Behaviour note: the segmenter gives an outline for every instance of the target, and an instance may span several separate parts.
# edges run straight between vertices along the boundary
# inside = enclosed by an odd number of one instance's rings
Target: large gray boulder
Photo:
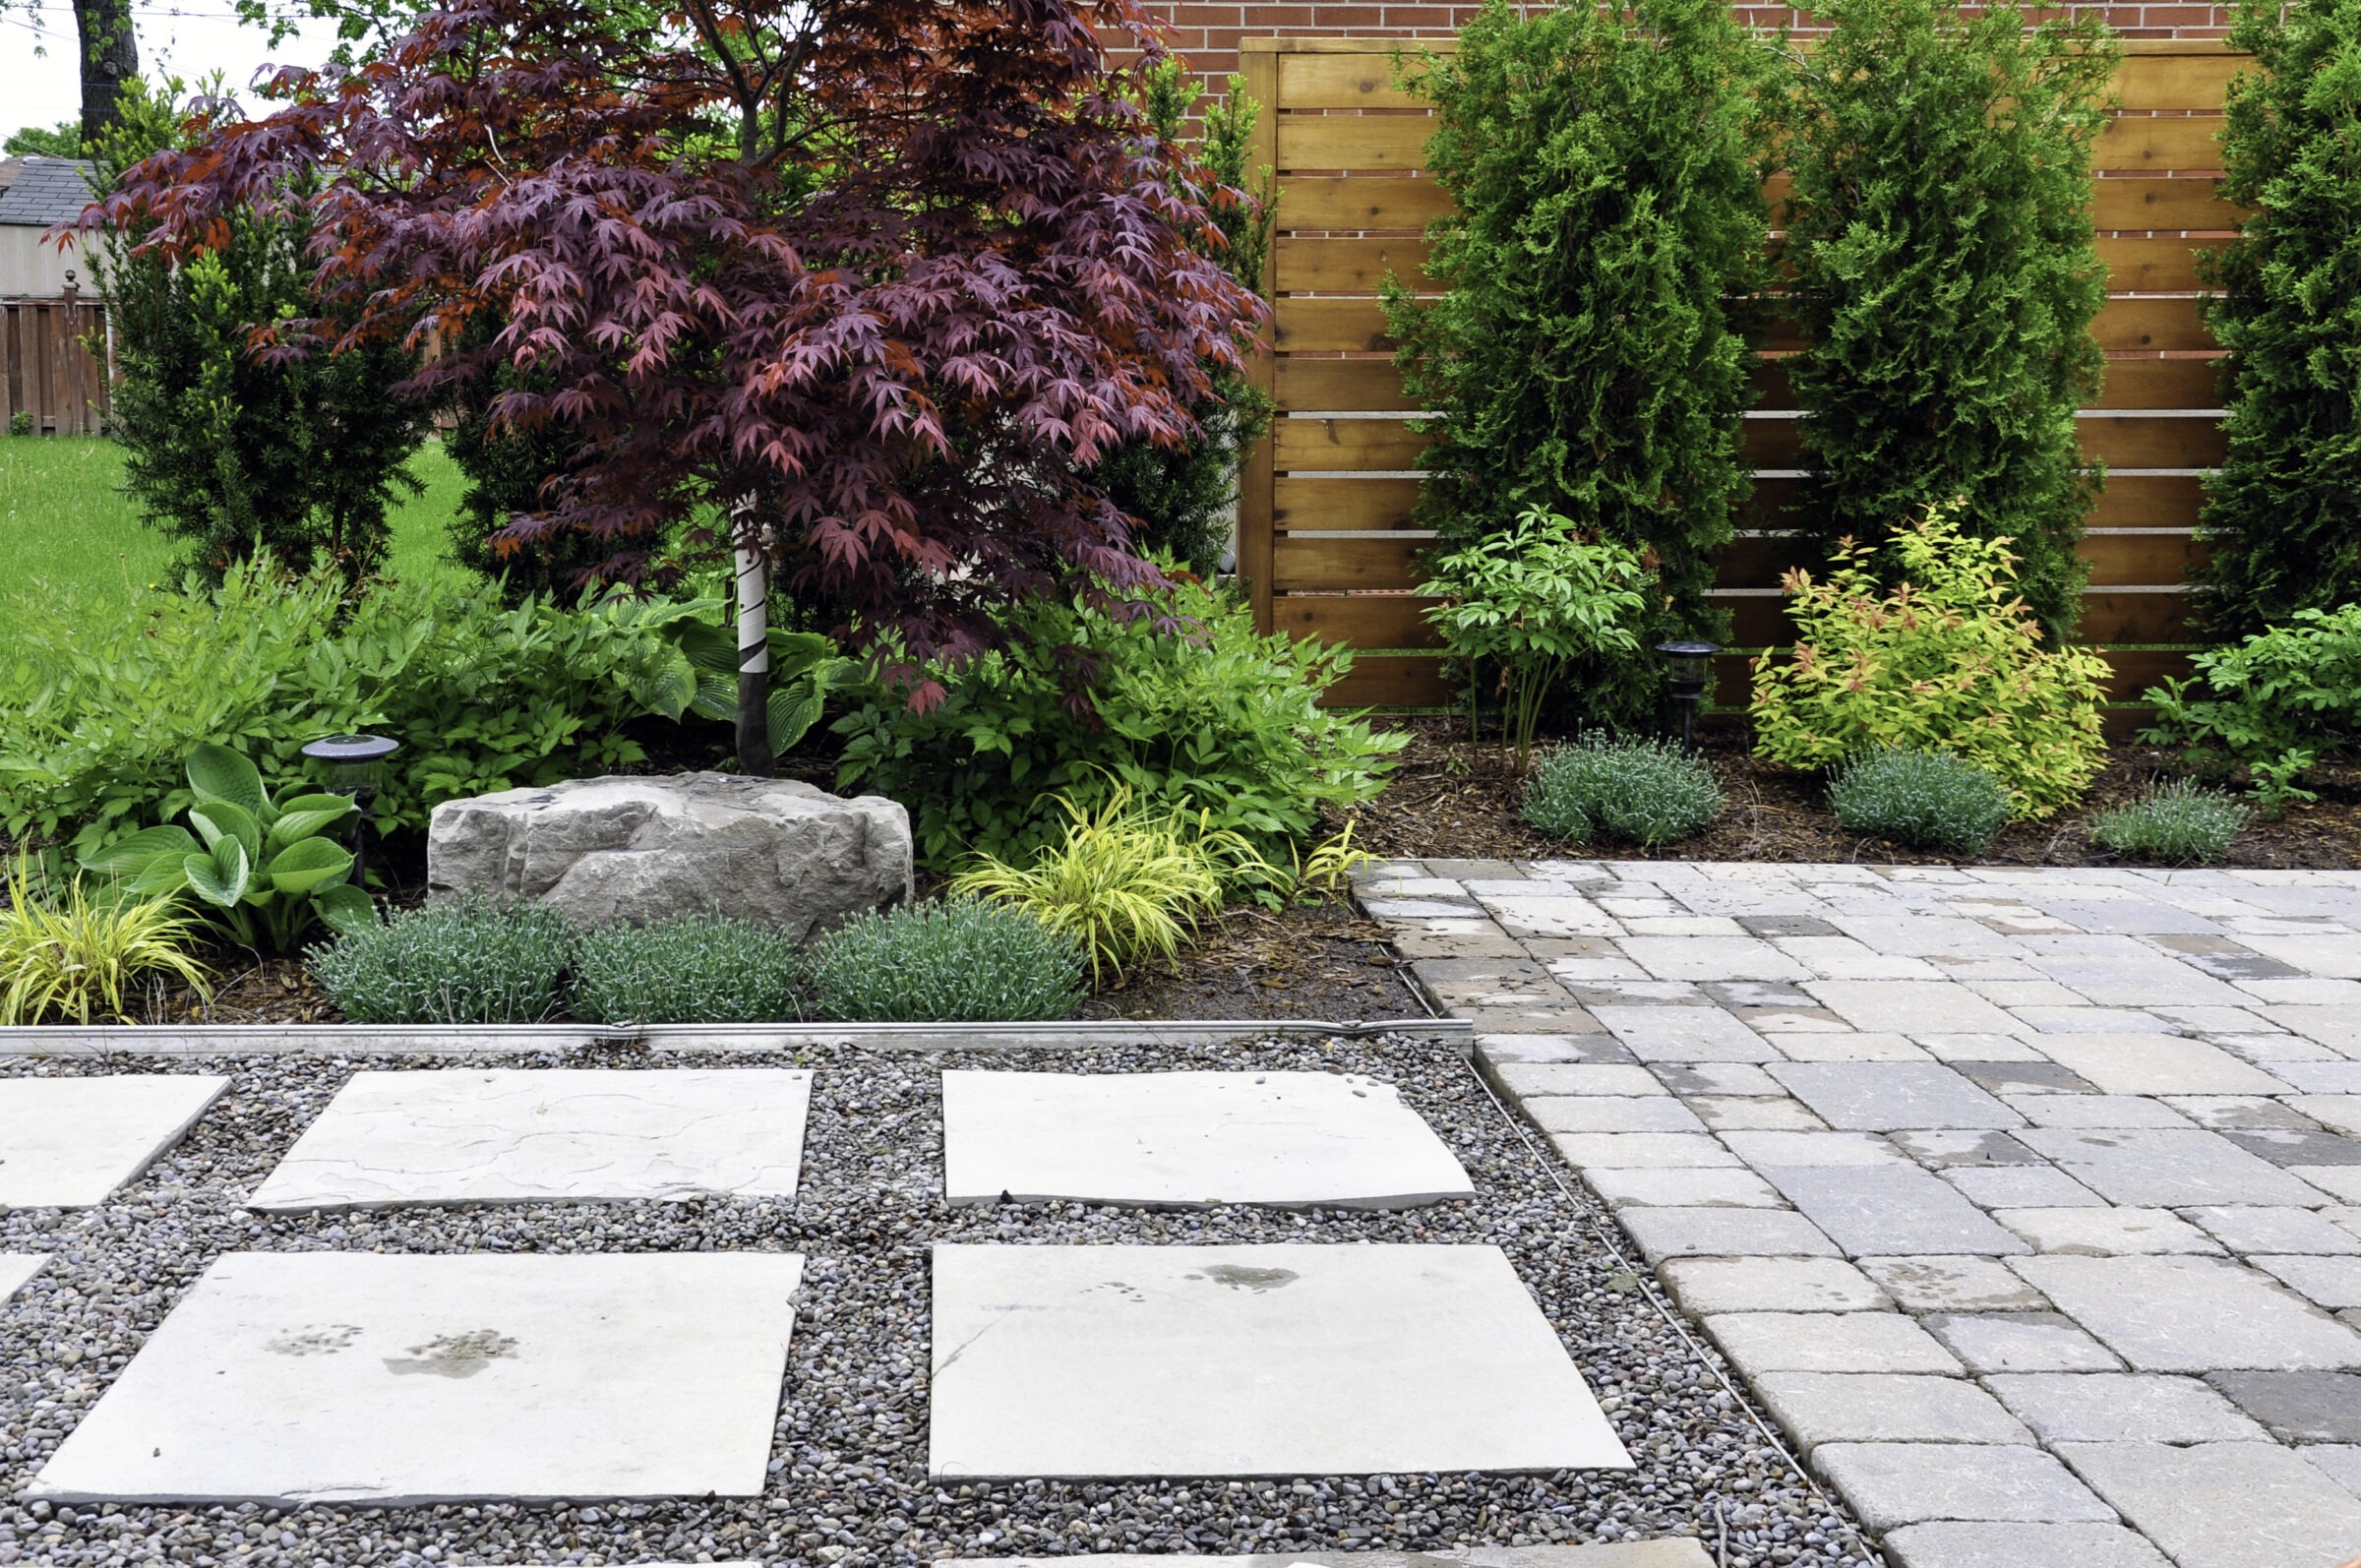
[[[907,902],[912,892],[912,835],[904,807],[880,797],[838,798],[804,782],[702,773],[683,775],[598,777],[448,802],[433,809],[428,843],[429,897],[444,898],[470,891],[549,905],[586,923],[644,923],[688,913],[717,913],[779,926],[801,939],[832,928],[856,913]]]

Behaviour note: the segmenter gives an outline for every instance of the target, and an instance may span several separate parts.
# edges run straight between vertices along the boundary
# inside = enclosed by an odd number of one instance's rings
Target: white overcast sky
[[[216,70],[224,72],[232,90],[243,90],[263,64],[315,65],[333,45],[333,22],[318,22],[272,50],[263,30],[237,24],[228,0],[139,0],[134,11],[141,68],[151,80],[167,70],[193,82]],[[67,0],[47,0],[35,11],[24,0],[0,0],[0,136],[30,124],[46,127],[80,116],[80,95],[74,21]]]

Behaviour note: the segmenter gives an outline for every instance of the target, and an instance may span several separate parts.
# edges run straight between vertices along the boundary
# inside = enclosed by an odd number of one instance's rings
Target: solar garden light
[[[1667,659],[1667,680],[1672,698],[1680,706],[1680,733],[1683,752],[1693,754],[1696,750],[1695,727],[1696,718],[1709,678],[1711,657],[1720,651],[1722,645],[1711,641],[1677,640],[1658,644],[1655,650]]]
[[[302,754],[327,765],[329,790],[352,798],[358,809],[354,821],[352,844],[354,860],[351,881],[365,888],[365,826],[367,808],[384,786],[385,759],[399,749],[399,742],[380,736],[337,735],[311,742],[301,749]]]

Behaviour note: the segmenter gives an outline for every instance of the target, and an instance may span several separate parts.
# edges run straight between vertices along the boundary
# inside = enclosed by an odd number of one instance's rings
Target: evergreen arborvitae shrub
[[[1428,61],[1416,82],[1439,111],[1427,164],[1459,209],[1430,226],[1429,275],[1448,292],[1429,302],[1412,298],[1415,280],[1393,279],[1386,297],[1409,392],[1434,413],[1419,515],[1448,550],[1508,530],[1533,507],[1571,520],[1578,535],[1631,548],[1658,573],[1663,589],[1636,640],[1640,650],[1672,635],[1724,635],[1725,620],[1708,605],[1713,550],[1732,536],[1732,513],[1748,490],[1736,449],[1752,361],[1731,305],[1761,281],[1767,222],[1759,163],[1774,58],[1720,0],[1640,0],[1626,13],[1578,2],[1530,12],[1493,0],[1464,30],[1457,54]],[[1652,656],[1640,652],[1577,660],[1562,689],[1580,694],[1575,715],[1626,727],[1654,716],[1661,694]]]
[[[2096,479],[2081,471],[2075,409],[2098,388],[2104,361],[2088,329],[2105,299],[2106,272],[2092,242],[2090,144],[2104,123],[2116,48],[2095,17],[2028,26],[2025,13],[2005,2],[1969,15],[1954,0],[1837,0],[1815,11],[1834,28],[1802,67],[1793,99],[1789,306],[1807,345],[1786,364],[1799,405],[1806,483],[1793,520],[1826,553],[1844,538],[1881,538],[1894,520],[1958,499],[1973,535],[2015,540],[2023,593],[2054,642],[2072,633],[2087,570],[2075,551]]]
[[[2236,245],[2200,258],[2206,281],[2219,292],[2204,307],[2212,332],[2230,356],[2225,388],[2227,452],[2219,471],[2208,478],[2201,531],[2211,557],[2199,575],[2199,608],[2208,630],[2224,638],[2252,635],[2305,608],[2329,610],[2361,598],[2361,0],[2243,0],[2230,42],[2254,53],[2256,68],[2235,78],[2225,103],[2222,196],[2257,210]]]

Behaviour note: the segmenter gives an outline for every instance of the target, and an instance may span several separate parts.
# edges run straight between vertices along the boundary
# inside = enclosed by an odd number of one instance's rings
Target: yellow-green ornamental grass
[[[53,1017],[79,1023],[130,1019],[127,1001],[137,1000],[140,983],[151,974],[175,978],[203,992],[208,971],[182,949],[202,935],[196,922],[167,898],[133,899],[91,895],[79,875],[67,883],[61,895],[36,888],[27,860],[22,857],[7,880],[8,905],[0,914],[0,1026],[37,1023]]]

